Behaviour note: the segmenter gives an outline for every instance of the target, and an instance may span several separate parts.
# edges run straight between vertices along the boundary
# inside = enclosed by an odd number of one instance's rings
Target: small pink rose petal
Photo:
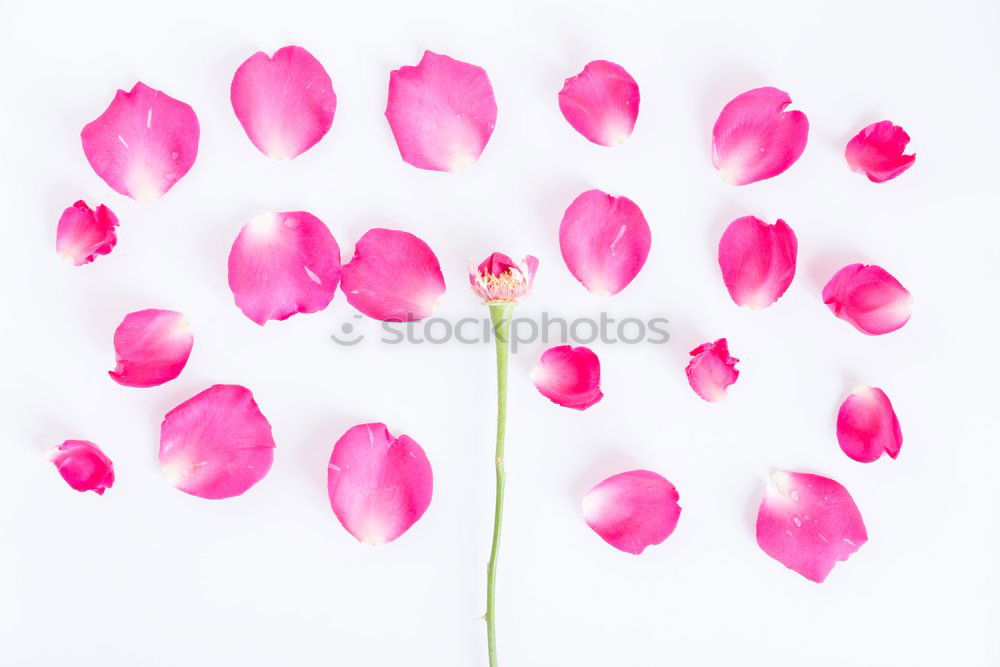
[[[773,486],[769,484],[758,511],[756,530],[758,544],[765,553],[810,580],[818,583],[823,582],[837,562],[845,560],[865,543],[868,537],[861,515],[848,491],[836,481],[818,475],[783,471],[772,474]]]
[[[795,274],[797,250],[797,240],[791,228],[781,218],[772,226],[752,216],[746,216],[733,221],[726,229],[719,243],[718,258],[724,281],[732,299],[737,305],[756,310],[766,307],[780,298],[788,288]]]
[[[101,116],[84,127],[81,136],[86,157],[97,174],[115,191],[142,202],[158,199],[189,171],[197,155],[200,128],[196,115],[190,106],[140,82],[128,93],[119,90],[111,104]]]
[[[423,319],[433,312],[445,290],[445,284],[438,259],[426,243],[414,235],[406,232],[376,228],[365,233],[356,245],[353,259],[343,267],[341,286],[350,304],[369,317],[385,321],[406,322]]]
[[[568,345],[552,347],[545,351],[530,374],[531,379],[540,393],[553,402],[559,405],[579,410],[583,410],[600,401],[603,397],[600,387],[600,363],[596,354],[588,348],[582,346],[574,348]]]
[[[846,321],[865,334],[878,335],[889,333],[902,327],[911,317],[913,296],[893,276],[879,266],[856,263],[846,266],[838,271],[825,286],[822,293],[824,302],[837,317]]]
[[[296,157],[320,141],[330,128],[335,114],[337,100],[330,77],[319,61],[305,49],[297,46],[287,46],[276,51],[272,57],[260,51],[246,60],[236,71],[231,86],[231,102],[236,115],[251,141],[262,153],[276,160],[287,160]]]
[[[114,343],[117,362],[116,368],[109,372],[110,377],[122,385],[132,387],[150,387],[162,384],[177,377],[186,365],[193,346],[193,336],[188,320],[179,312],[166,310],[149,309],[127,314],[114,333]]]
[[[604,296],[617,294],[632,281],[644,265],[650,249],[651,237],[649,226],[638,206],[625,196],[615,197],[595,189],[583,193],[574,200],[565,213],[560,226],[560,246],[563,257],[571,273],[593,294]]]
[[[772,87],[763,87],[742,93],[725,105],[714,126],[712,150],[713,164],[720,172],[725,181],[734,185],[744,185],[773,177],[787,170],[802,154],[807,142],[809,123],[802,111],[784,111],[792,101],[787,93]]]
[[[75,266],[80,266],[91,262],[99,255],[109,254],[116,245],[117,239],[115,228],[119,223],[117,216],[104,205],[99,205],[96,209],[92,209],[82,200],[64,210],[57,224],[56,243],[57,253]]]
[[[712,343],[706,343],[689,352],[692,357],[686,369],[689,384],[698,396],[709,402],[716,402],[723,401],[727,394],[727,387],[735,383],[739,375],[739,370],[734,367],[740,359],[730,356],[726,339],[722,338]]]
[[[396,539],[404,533],[424,514],[431,500],[433,484],[431,467],[422,447],[406,434],[394,438],[383,423],[369,423],[352,427],[334,445],[328,468],[328,494],[332,510],[346,530],[362,543],[373,545],[383,545]]]
[[[903,155],[910,138],[907,133],[900,127],[887,120],[864,127],[847,145],[845,155],[849,167],[852,171],[866,175],[872,182],[881,183],[895,178],[913,165],[916,155]]]
[[[385,114],[404,161],[418,168],[438,171],[457,172],[466,170],[479,159],[495,127],[497,108],[491,83],[483,68],[426,50],[418,66],[405,66],[391,72],[387,106]]]
[[[312,313],[325,309],[332,299],[341,277],[340,249],[333,236],[322,221],[307,212],[263,213],[245,225],[234,242],[228,260],[229,283],[237,306],[252,320],[261,326],[269,320],[283,320],[297,313]]]
[[[596,60],[587,64],[582,72],[566,80],[559,96],[559,107],[569,124],[591,142],[604,146],[616,146],[624,142],[632,133],[638,114],[640,98],[638,85],[625,69],[614,63],[603,60]]]
[[[101,495],[114,484],[114,474],[112,461],[92,442],[80,440],[68,440],[46,452],[46,459],[54,464],[62,477],[70,487],[77,491],[93,491]]]
[[[161,426],[159,460],[162,474],[171,485],[188,494],[208,499],[220,499],[241,495],[264,477],[272,466],[275,444],[269,423],[262,413],[249,390],[239,385],[214,385],[167,412]]]
[[[839,410],[837,422],[837,436],[840,447],[851,459],[865,463],[875,461],[885,453],[895,460],[902,446],[902,435],[900,425],[889,398],[881,389],[864,386],[855,388],[842,404]]]
[[[646,547],[662,543],[675,530],[682,509],[678,503],[679,495],[675,487],[668,480],[656,473],[646,470],[635,470],[614,475],[592,488],[583,499],[582,508],[585,522],[606,542],[619,550],[636,555],[641,554]]]

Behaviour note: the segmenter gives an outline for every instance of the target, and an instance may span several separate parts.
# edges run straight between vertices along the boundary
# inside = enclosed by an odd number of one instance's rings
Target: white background
[[[485,666],[484,581],[492,509],[493,353],[488,345],[380,345],[376,322],[355,319],[341,292],[326,311],[258,328],[235,308],[226,280],[227,251],[241,226],[260,211],[309,210],[330,225],[347,260],[362,232],[380,225],[416,232],[437,251],[449,286],[439,313],[448,318],[486,314],[465,287],[465,263],[497,249],[542,260],[535,295],[520,307],[520,315],[668,317],[672,337],[668,345],[592,345],[602,359],[604,400],[583,414],[558,407],[538,395],[526,376],[544,345],[525,346],[512,361],[506,526],[499,579],[499,643],[504,667],[563,665],[984,666],[1000,663],[997,371],[997,123],[1000,116],[1000,11],[992,0],[940,2],[598,2],[218,2],[178,0],[162,3],[3,3],[4,102],[0,108],[4,232],[0,481],[0,664],[6,666]],[[479,164],[461,176],[426,172],[402,163],[383,116],[389,70],[418,61],[425,47],[483,66],[491,77],[500,110],[496,130]],[[248,386],[272,424],[278,446],[271,474],[241,498],[211,502],[181,494],[161,479],[155,459],[164,412],[215,382]],[[356,543],[327,507],[324,475],[332,444],[352,424],[379,420],[422,443],[435,469],[434,499],[425,517],[397,542],[376,550]],[[87,166],[78,134],[123,89],[140,80],[194,106],[203,135],[195,167],[162,200],[143,206],[112,192]],[[293,43],[308,48],[330,72],[339,100],[332,131],[319,145],[291,163],[273,163],[252,148],[228,105],[231,74],[248,55]],[[752,522],[769,473],[780,468],[823,473],[848,486],[864,516],[871,540],[820,586],[767,558],[756,546]],[[650,260],[630,288],[609,300],[591,296],[568,274],[558,251],[557,228],[566,205],[590,186],[629,196],[642,207],[654,231]],[[786,89],[811,122],[809,144],[798,164],[776,179],[737,189],[721,182],[709,159],[710,127],[726,100],[760,84]],[[676,533],[638,558],[613,550],[586,527],[578,511],[581,494],[608,475],[640,466],[661,472],[679,488],[683,511]],[[723,226],[743,214],[788,220],[800,240],[798,276],[783,300],[761,313],[742,312],[729,301],[714,258]],[[182,310],[197,332],[194,352],[181,378],[157,389],[129,390],[110,381],[113,331],[124,314],[149,306]],[[618,149],[593,146],[567,126],[556,105],[561,82],[598,57],[621,63],[641,85],[641,109],[634,135]],[[818,292],[835,269],[852,261],[877,262],[898,277],[915,297],[913,319],[898,333],[868,338],[829,314]],[[840,452],[833,427],[839,402],[859,382],[885,388],[898,412],[906,440],[899,459],[858,465]],[[842,147],[861,127],[886,117],[906,127],[918,156],[914,169],[878,186],[846,169]],[[53,248],[61,210],[79,198],[111,206],[122,222],[115,252],[81,269],[60,262]],[[71,491],[41,454],[68,437],[95,440],[114,460],[118,481],[104,497]],[[683,373],[689,348],[726,335],[743,371],[726,405],[705,404],[690,391]],[[352,349],[327,338],[346,322],[358,323],[370,338]]]

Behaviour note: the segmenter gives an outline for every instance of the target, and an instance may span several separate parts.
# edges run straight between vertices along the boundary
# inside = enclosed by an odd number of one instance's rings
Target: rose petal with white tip
[[[356,244],[354,256],[342,269],[341,286],[350,304],[366,315],[383,321],[406,322],[422,319],[432,314],[445,290],[445,284],[438,259],[426,243],[409,232],[376,228],[366,232]]]
[[[208,499],[221,499],[241,495],[264,477],[272,467],[275,444],[269,422],[261,412],[250,391],[240,385],[214,385],[169,411],[161,424],[159,461],[162,474],[171,485],[188,494]]]
[[[275,52],[273,56],[258,52],[246,60],[237,70],[231,83],[231,102],[236,115],[251,141],[262,153],[276,160],[287,160],[296,157],[318,143],[331,128],[336,108],[337,100],[330,77],[319,61],[305,49],[297,46],[286,46]]]
[[[346,530],[362,543],[378,546],[395,540],[408,530],[425,512],[430,503],[433,489],[433,477],[430,464],[422,448],[410,436],[393,437],[383,423],[370,423],[353,426],[335,443],[328,466],[328,494],[332,510]]]
[[[237,306],[252,320],[261,326],[269,320],[283,320],[297,313],[312,313],[325,309],[332,299],[341,277],[340,248],[323,221],[306,212],[260,214],[243,227],[233,244],[228,261],[229,284]]]
[[[916,154],[905,155],[904,151],[910,140],[909,135],[900,127],[887,120],[867,126],[848,142],[845,151],[845,156],[849,167],[852,171],[863,174],[872,182],[881,183],[895,178],[911,167],[915,163]]]
[[[465,171],[478,160],[492,134],[497,119],[497,107],[491,83],[483,68],[426,50],[418,66],[405,66],[391,72],[387,105],[385,114],[404,162],[422,169],[451,172]]]
[[[102,115],[84,127],[81,136],[84,152],[95,172],[115,191],[141,202],[148,202],[159,198],[190,170],[197,156],[200,128],[195,112],[189,105],[138,82],[130,92],[118,91],[113,101]]]
[[[570,271],[592,294],[604,296],[617,294],[635,278],[645,263],[651,246],[650,228],[640,208],[626,196],[614,197],[594,188],[578,196],[567,209],[561,222],[559,234],[561,253]]]
[[[834,480],[814,474],[781,471],[774,473],[758,511],[756,526],[757,542],[761,549],[771,557],[810,580],[820,584],[838,562],[845,560],[867,541],[868,535],[860,513],[848,491]]]
[[[828,281],[822,292],[823,301],[837,317],[850,323],[858,330],[869,335],[880,335],[896,331],[908,322],[911,315],[913,298],[898,280],[881,267],[857,263],[846,266],[840,270]]]
[[[560,109],[569,124],[592,143],[610,147],[620,145],[631,135],[638,115],[640,98],[638,85],[629,73],[621,66],[605,60],[596,60],[587,64],[582,72],[566,80],[558,96]]]
[[[54,464],[62,477],[70,487],[77,491],[92,491],[102,496],[106,490],[112,487],[115,480],[112,462],[94,442],[79,440],[68,440],[46,452],[46,459]]]
[[[150,387],[160,385],[177,377],[186,365],[193,346],[193,335],[187,318],[179,312],[167,310],[149,309],[127,314],[114,333],[114,344],[116,356],[116,368],[109,372],[109,376],[121,385],[132,387]]]
[[[691,358],[686,368],[686,373],[690,385],[697,395],[708,402],[719,402],[725,400],[728,387],[736,382],[740,371],[734,367],[740,359],[730,356],[727,340],[722,338],[712,343],[705,343],[690,352]]]
[[[718,260],[726,287],[735,304],[755,310],[769,306],[781,297],[790,285],[795,274],[797,253],[797,240],[791,228],[781,218],[772,226],[752,216],[746,216],[733,221],[724,232],[718,246]]]
[[[636,555],[641,554],[648,546],[660,544],[675,530],[681,511],[678,501],[679,495],[674,485],[657,473],[646,470],[634,470],[612,476],[592,488],[582,500],[582,510],[585,521],[599,536],[616,549]]]
[[[899,454],[902,444],[902,435],[899,422],[888,396],[879,388],[863,386],[855,388],[842,404],[838,412],[837,427],[838,442],[842,450],[853,460],[866,463],[877,460],[884,453],[895,459]]]
[[[603,397],[600,387],[600,363],[596,354],[588,348],[565,345],[551,348],[545,351],[531,372],[530,378],[542,395],[560,406],[583,410],[600,401]]]
[[[64,210],[58,222],[56,237],[56,249],[58,254],[69,261],[76,267],[92,262],[99,255],[109,254],[117,243],[115,228],[119,223],[117,216],[104,205],[100,205],[95,209],[91,209],[82,199]]]

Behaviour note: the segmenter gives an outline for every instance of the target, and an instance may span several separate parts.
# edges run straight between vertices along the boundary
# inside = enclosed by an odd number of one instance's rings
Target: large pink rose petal
[[[423,450],[412,438],[405,435],[393,437],[383,423],[369,423],[352,427],[335,443],[328,466],[328,493],[332,510],[346,530],[362,543],[373,545],[383,545],[396,539],[409,529],[423,514],[431,502],[433,483],[431,466]]]
[[[879,266],[856,263],[846,266],[837,272],[824,287],[822,294],[824,302],[836,316],[848,322],[861,332],[870,335],[886,334],[901,328],[911,317],[913,296],[893,276]]]
[[[768,224],[751,215],[734,220],[724,232],[719,244],[718,259],[726,287],[735,303],[755,310],[767,307],[782,296],[792,281],[796,269],[797,241],[793,230],[780,218],[774,225]]]
[[[725,400],[728,386],[736,382],[740,371],[734,367],[739,360],[729,354],[727,340],[723,338],[711,343],[705,343],[690,352],[691,358],[686,368],[686,374],[690,385],[697,395],[708,402],[719,402]]]
[[[626,197],[615,197],[595,189],[579,195],[567,209],[561,222],[559,235],[561,252],[569,270],[591,293],[603,296],[617,294],[629,284],[639,272],[647,259],[651,243],[650,228],[638,206]]]
[[[566,80],[563,88],[559,94],[559,107],[569,124],[591,142],[604,146],[616,146],[624,142],[632,133],[638,114],[640,98],[638,85],[625,69],[613,62],[597,60],[587,64],[582,72]]]
[[[263,154],[278,160],[292,159],[316,144],[329,131],[335,114],[337,99],[329,76],[321,63],[306,50],[297,46],[287,46],[277,50],[271,58],[262,52],[255,53],[236,70],[231,86],[231,102],[236,115],[251,141]]]
[[[681,511],[678,492],[668,480],[656,473],[646,470],[635,470],[614,475],[592,488],[583,499],[582,509],[585,522],[607,543],[622,551],[637,555],[642,553],[646,547],[662,543],[675,530]]]
[[[62,477],[70,487],[77,491],[92,491],[101,495],[114,484],[113,462],[93,442],[80,440],[68,440],[46,452],[46,459],[54,464]]]
[[[837,427],[837,437],[841,449],[853,460],[866,463],[877,460],[885,453],[895,460],[902,446],[902,434],[898,419],[887,395],[879,388],[863,386],[855,389],[842,404],[838,412]]]
[[[81,135],[84,152],[95,172],[114,190],[141,202],[158,199],[189,171],[197,155],[200,128],[196,115],[190,106],[140,82],[127,94],[120,89],[106,111],[98,118],[85,126]]]
[[[325,309],[332,299],[340,280],[341,266],[339,246],[325,224],[313,215],[305,212],[267,213],[258,216],[244,226],[233,244],[228,261],[229,284],[237,306],[252,320],[261,326],[269,320],[283,320],[297,313],[311,313]]]
[[[423,319],[433,312],[445,290],[445,284],[438,259],[428,245],[416,236],[406,232],[376,228],[366,232],[356,244],[354,258],[343,267],[341,286],[350,304],[369,317],[385,321],[407,322]]]
[[[861,515],[848,491],[834,480],[814,474],[790,472],[777,472],[772,475],[773,486],[769,485],[759,508],[756,525],[757,540],[761,549],[771,557],[810,580],[818,583],[824,581],[837,562],[845,560],[865,543],[868,537]]]
[[[483,68],[426,50],[418,66],[405,66],[391,72],[387,106],[385,114],[404,161],[418,168],[451,172],[464,171],[478,160],[494,129],[497,116],[497,108],[491,83]]]
[[[57,253],[75,266],[80,266],[91,262],[99,255],[109,254],[116,245],[117,239],[115,228],[119,223],[117,216],[104,205],[99,205],[96,209],[91,209],[82,199],[64,210],[57,224],[56,243]]]
[[[864,127],[847,145],[845,154],[850,170],[866,175],[871,182],[880,183],[893,179],[911,167],[915,161],[916,154],[904,155],[904,151],[910,139],[907,133],[900,127],[887,120]]]
[[[127,314],[114,333],[114,342],[117,364],[115,369],[109,372],[110,377],[121,385],[133,387],[150,387],[162,384],[177,377],[186,365],[193,346],[193,336],[189,322],[181,313],[167,310],[148,309]]]
[[[553,402],[559,405],[579,410],[583,410],[595,404],[603,398],[600,386],[600,363],[596,354],[588,348],[582,346],[575,348],[567,345],[550,348],[545,351],[530,374],[531,379],[540,393]]]
[[[806,116],[800,111],[784,111],[792,101],[787,93],[772,87],[763,87],[743,93],[726,104],[714,125],[712,151],[713,164],[720,172],[725,181],[734,185],[743,185],[773,177],[785,171],[800,157],[806,146],[809,126]]]
[[[275,444],[269,423],[261,412],[248,389],[237,385],[214,385],[174,408],[165,417],[161,426],[159,460],[162,474],[171,485],[188,494],[208,499],[220,499],[241,495],[265,476],[272,466]]]

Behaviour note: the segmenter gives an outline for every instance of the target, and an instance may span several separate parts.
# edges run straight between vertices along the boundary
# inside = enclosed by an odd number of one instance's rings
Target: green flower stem
[[[495,628],[495,587],[497,563],[501,531],[505,483],[504,452],[506,422],[509,339],[514,303],[490,303],[490,312],[495,338],[497,369],[497,423],[495,456],[496,478],[496,492],[494,522],[491,553],[487,569],[487,609],[484,617],[487,625],[488,654],[490,667],[497,667],[496,635]]]

